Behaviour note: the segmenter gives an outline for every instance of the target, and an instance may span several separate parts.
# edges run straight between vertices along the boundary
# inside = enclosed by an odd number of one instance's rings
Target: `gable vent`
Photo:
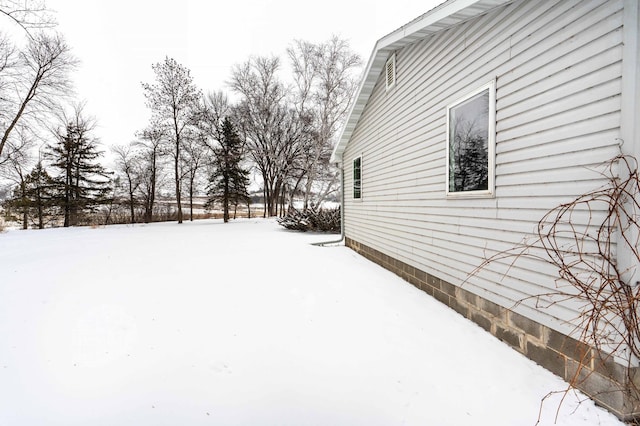
[[[386,90],[388,90],[395,85],[396,77],[395,52],[391,57],[387,60],[385,68],[386,80]]]

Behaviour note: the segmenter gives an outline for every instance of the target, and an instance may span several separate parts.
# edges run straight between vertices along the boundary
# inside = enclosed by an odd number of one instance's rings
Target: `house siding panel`
[[[504,307],[513,307],[521,299],[555,289],[556,270],[545,263],[519,262],[504,276],[508,264],[496,263],[479,273],[471,274],[486,256],[513,247],[533,232],[546,210],[606,183],[596,169],[598,164],[617,154],[620,131],[623,1],[555,1],[537,2],[517,1],[396,51],[397,86],[386,92],[383,78],[379,79],[342,156],[346,165],[362,154],[362,200],[353,200],[351,173],[345,173],[345,236],[375,250]],[[494,78],[496,82],[496,198],[446,198],[445,191],[446,106]],[[575,318],[578,310],[571,306],[534,309],[531,302],[523,302],[515,310],[538,323],[567,334],[574,330],[568,322]]]

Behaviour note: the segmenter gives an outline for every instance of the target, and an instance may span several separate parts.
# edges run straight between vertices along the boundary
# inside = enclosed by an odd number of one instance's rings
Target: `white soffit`
[[[496,7],[512,2],[514,0],[448,0],[430,11],[408,23],[397,30],[378,40],[370,57],[357,93],[356,98],[350,109],[349,114],[332,155],[331,162],[341,162],[344,150],[356,126],[381,72],[383,71],[388,58],[391,53],[399,49],[443,30],[459,24],[484,13]]]

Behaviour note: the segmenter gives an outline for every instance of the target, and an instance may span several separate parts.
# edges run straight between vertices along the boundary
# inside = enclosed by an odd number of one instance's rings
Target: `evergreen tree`
[[[54,194],[55,182],[51,177],[43,166],[41,161],[39,161],[26,179],[26,184],[27,190],[26,194],[29,201],[30,212],[30,216],[36,219],[37,229],[43,229],[45,224],[45,219],[54,215],[53,209],[54,207]]]
[[[97,206],[105,202],[109,189],[109,173],[96,161],[103,153],[97,149],[97,140],[90,137],[91,125],[76,113],[76,119],[68,123],[65,128],[57,132],[57,143],[48,146],[48,156],[52,162],[51,166],[59,170],[58,176],[54,177],[57,191],[56,198],[57,205],[64,211],[64,226],[66,227],[78,224],[81,214],[92,210]]]
[[[5,203],[5,207],[9,208],[11,210],[15,210],[21,214],[22,220],[22,229],[28,229],[28,224],[29,200],[26,193],[27,191],[26,180],[22,179],[19,184],[16,185],[12,191],[11,196]]]
[[[13,189],[12,196],[5,204],[9,207],[17,210],[22,214],[23,229],[27,229],[30,218],[40,230],[44,228],[46,219],[54,215],[53,206],[53,189],[56,184],[44,168],[41,162],[38,162],[31,172]]]
[[[488,187],[488,152],[486,140],[483,136],[473,135],[469,135],[463,138],[456,136],[454,147],[452,151],[454,178],[453,182],[455,191],[463,191],[486,190]]]
[[[248,202],[249,198],[247,187],[249,183],[249,172],[241,167],[243,148],[242,142],[229,119],[225,118],[222,125],[222,136],[219,142],[219,146],[214,149],[214,170],[209,179],[209,184],[207,190],[208,199],[205,205],[206,209],[212,207],[215,202],[221,203],[223,207],[223,217],[225,224],[229,219],[229,206],[238,204],[241,202]]]

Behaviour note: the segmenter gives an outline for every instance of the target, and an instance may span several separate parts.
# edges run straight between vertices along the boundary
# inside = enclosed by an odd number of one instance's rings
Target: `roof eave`
[[[514,0],[449,0],[403,26],[397,30],[378,40],[369,59],[354,101],[351,107],[337,143],[331,157],[331,163],[341,163],[344,150],[354,130],[367,103],[379,76],[390,54],[401,48],[484,13],[493,8],[509,3]]]

